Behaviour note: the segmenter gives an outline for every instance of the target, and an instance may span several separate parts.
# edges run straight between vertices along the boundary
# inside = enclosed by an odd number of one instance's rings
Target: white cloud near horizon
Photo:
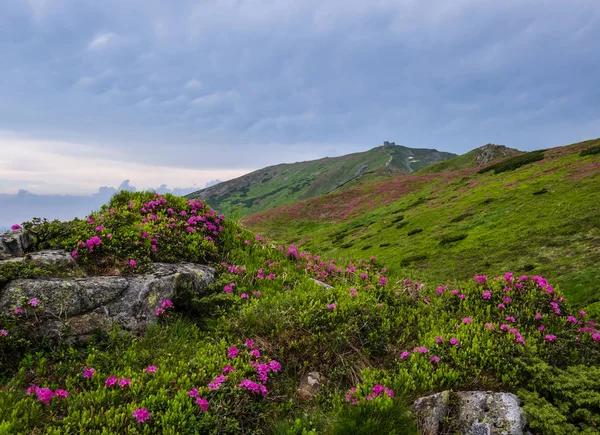
[[[36,194],[46,195],[59,193],[67,195],[86,195],[96,193],[101,186],[117,186],[124,180],[129,179],[138,190],[157,188],[163,183],[172,188],[197,186],[200,190],[208,182],[218,178],[223,181],[240,176],[254,169],[206,170],[183,169],[159,164],[147,164],[112,158],[110,153],[101,153],[97,147],[58,141],[42,141],[19,138],[9,138],[0,136],[0,193],[15,194],[20,188]]]

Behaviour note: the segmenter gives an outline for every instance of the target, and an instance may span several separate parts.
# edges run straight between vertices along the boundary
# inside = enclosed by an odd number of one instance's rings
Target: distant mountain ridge
[[[205,200],[213,207],[223,213],[245,216],[281,205],[351,187],[361,183],[396,173],[403,174],[410,174],[434,163],[444,161],[457,155],[432,149],[411,148],[385,141],[383,145],[364,152],[355,153],[333,158],[328,157],[316,160],[270,166],[231,180],[188,194],[187,198]]]

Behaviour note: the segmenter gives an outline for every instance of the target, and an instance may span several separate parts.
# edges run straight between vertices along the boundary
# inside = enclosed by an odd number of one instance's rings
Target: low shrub
[[[439,244],[443,246],[451,244],[465,239],[468,235],[469,234],[459,234],[455,235],[449,235],[444,237],[440,240]]]
[[[407,236],[410,236],[415,235],[422,232],[424,230],[421,228],[417,228],[412,230],[407,233]]]
[[[600,145],[596,145],[589,148],[582,150],[579,155],[582,157],[590,155],[593,155],[600,154]]]

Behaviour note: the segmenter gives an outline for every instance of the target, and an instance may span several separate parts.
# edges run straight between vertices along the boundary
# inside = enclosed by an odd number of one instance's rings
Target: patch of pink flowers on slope
[[[150,419],[151,418],[151,414],[148,410],[147,408],[139,408],[141,409],[136,409],[133,413],[133,417],[139,422],[137,423],[142,423]]]

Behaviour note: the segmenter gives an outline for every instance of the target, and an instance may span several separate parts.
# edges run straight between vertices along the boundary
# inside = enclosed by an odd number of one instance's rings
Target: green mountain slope
[[[486,144],[467,153],[447,160],[430,165],[420,170],[419,173],[437,173],[445,171],[454,171],[482,166],[484,166],[492,162],[523,153],[521,151],[501,145],[490,144]]]
[[[398,173],[410,174],[426,166],[455,156],[455,154],[429,149],[414,149],[392,144],[377,147],[365,152],[351,154],[339,157],[272,166],[255,171],[251,173],[190,194],[186,198],[205,200],[213,207],[224,213],[244,216],[281,205],[328,193],[357,184]]]
[[[560,285],[571,301],[582,305],[600,298],[600,154],[580,155],[581,150],[600,144],[600,139],[513,157],[504,161],[504,167],[511,168],[525,156],[540,160],[504,172],[469,169],[461,171],[397,176],[382,182],[373,182],[348,190],[281,207],[251,216],[244,221],[247,226],[282,241],[300,243],[304,249],[339,258],[375,255],[398,273],[419,270],[412,276],[436,279],[467,278],[483,271],[500,274],[508,270],[533,275],[544,275]]]

